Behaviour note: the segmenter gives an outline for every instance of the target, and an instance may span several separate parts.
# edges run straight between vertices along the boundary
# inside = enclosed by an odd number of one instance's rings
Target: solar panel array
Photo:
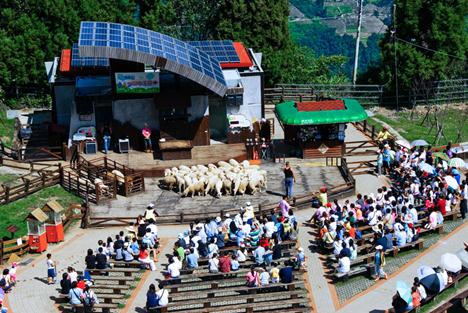
[[[74,68],[81,67],[109,67],[109,59],[107,58],[84,57],[79,57],[79,51],[78,44],[74,43],[72,47],[72,52],[71,67],[76,67]]]
[[[233,42],[228,40],[214,40],[210,41],[192,41],[188,43],[192,45],[203,51],[209,55],[217,59],[221,63],[235,63],[240,62],[238,55],[233,45]]]
[[[226,84],[223,73],[218,61],[206,53],[187,43],[163,34],[145,29],[129,25],[103,22],[81,22],[79,40],[79,44],[80,54],[90,57],[97,57],[120,58],[137,62],[154,65],[159,58],[163,58],[167,60],[161,63],[164,68],[185,76],[195,81],[220,94],[225,92]]]

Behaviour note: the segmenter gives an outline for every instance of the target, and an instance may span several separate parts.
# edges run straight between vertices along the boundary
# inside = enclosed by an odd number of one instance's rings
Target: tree
[[[444,79],[457,78],[467,74],[466,59],[468,55],[468,35],[466,31],[465,17],[468,13],[468,0],[396,0],[396,23],[397,29],[396,36],[396,55],[398,66],[398,81],[399,89],[406,93],[418,88],[426,81],[432,81]],[[394,43],[394,38],[390,27],[381,43],[382,61],[380,82],[387,83],[392,89],[395,85],[395,77],[394,64],[395,60]]]

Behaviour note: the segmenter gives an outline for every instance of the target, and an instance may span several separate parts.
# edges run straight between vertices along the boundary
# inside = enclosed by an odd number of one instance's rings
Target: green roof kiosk
[[[345,150],[345,131],[347,123],[362,121],[368,117],[366,112],[357,100],[344,98],[346,99],[301,102],[287,101],[276,105],[275,112],[281,125],[284,130],[285,141],[290,144],[301,150],[302,157],[306,158],[343,157]]]

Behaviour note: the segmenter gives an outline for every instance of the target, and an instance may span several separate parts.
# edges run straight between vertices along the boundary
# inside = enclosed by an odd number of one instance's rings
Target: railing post
[[[367,120],[364,120],[363,125],[363,132],[365,133],[367,129]]]
[[[180,223],[182,224],[184,220],[184,214],[182,211],[180,214]]]
[[[26,179],[25,184],[25,193],[28,194],[29,190],[30,180],[28,179]]]
[[[4,186],[5,194],[5,204],[9,203],[10,191],[10,186]]]
[[[262,216],[262,205],[260,204],[258,204],[259,216],[260,219]]]
[[[71,172],[68,172],[68,187],[70,192],[72,191],[71,184]]]
[[[42,185],[43,189],[45,187],[46,179],[45,173],[41,173],[41,177]]]
[[[4,244],[3,239],[0,239],[0,265],[3,265],[3,261],[4,249]]]
[[[104,159],[104,166],[107,172],[108,167],[107,160],[107,156],[105,156]]]
[[[371,132],[371,139],[374,140],[375,134],[375,125],[372,125]]]
[[[98,185],[96,183],[95,185],[96,200],[96,204],[99,204],[100,198],[100,189]]]

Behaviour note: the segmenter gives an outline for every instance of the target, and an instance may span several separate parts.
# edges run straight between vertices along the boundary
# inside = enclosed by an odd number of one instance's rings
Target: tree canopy
[[[83,0],[79,1],[65,0],[0,0],[0,85],[7,90],[17,86],[33,86],[47,90],[47,86],[44,63],[59,55],[61,50],[69,47],[77,41],[80,20],[97,20],[132,24],[161,32],[185,40],[228,39],[242,42],[248,47],[262,53],[267,85],[282,82],[303,82],[320,79],[329,80],[338,74],[339,79],[345,59],[336,56],[318,58],[308,48],[295,46],[290,36],[288,26],[289,5],[288,0]]]
[[[468,0],[396,0],[396,55],[399,87],[403,92],[413,90],[425,82],[463,77],[467,75],[466,59],[468,55],[468,35],[466,28],[465,17],[468,13]],[[382,63],[378,79],[380,83],[387,83],[394,88],[394,64],[395,60],[394,39],[391,26],[381,43]]]

